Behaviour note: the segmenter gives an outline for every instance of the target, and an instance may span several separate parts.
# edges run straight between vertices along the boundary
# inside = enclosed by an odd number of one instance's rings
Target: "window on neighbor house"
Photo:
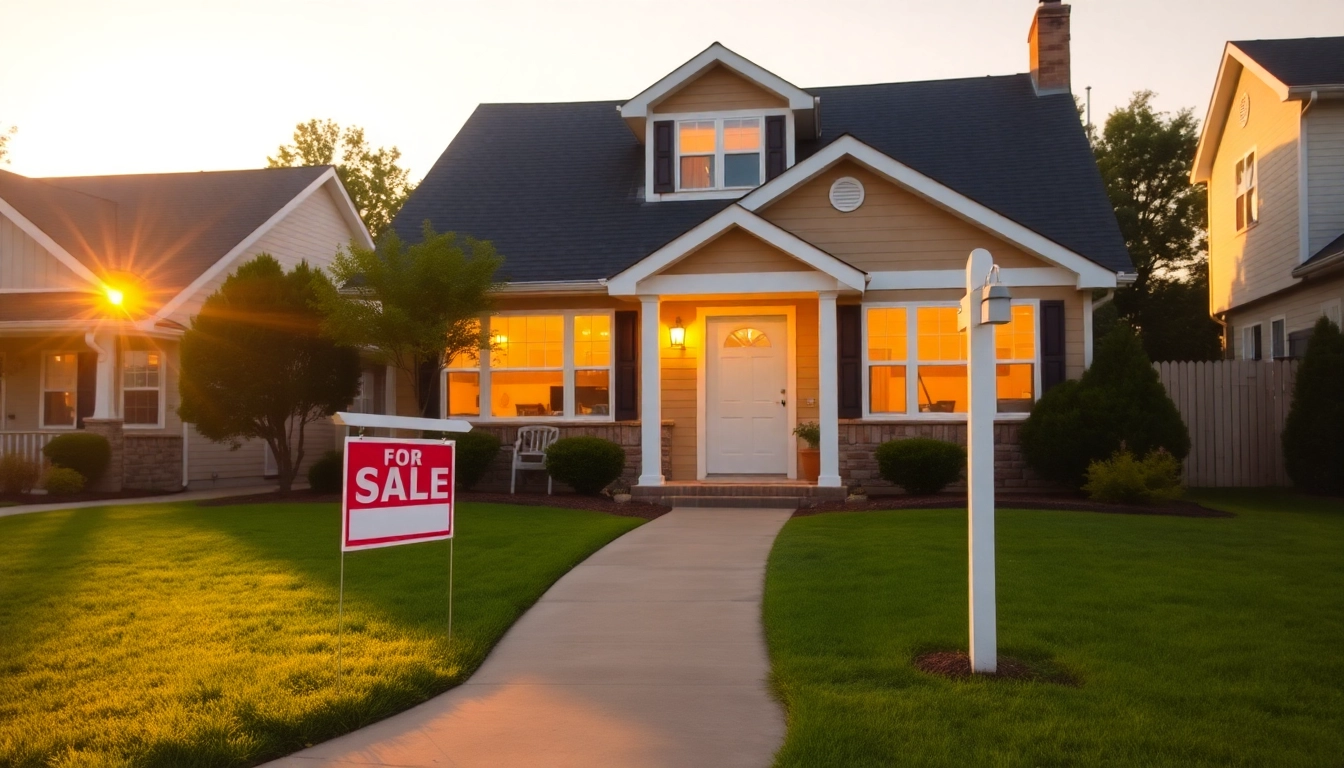
[[[158,350],[146,348],[124,350],[122,373],[123,422],[128,426],[156,426],[160,424],[162,393],[162,356]]]
[[[1271,320],[1270,327],[1270,355],[1272,360],[1276,360],[1283,359],[1287,353],[1287,343],[1286,322],[1284,318],[1280,318]]]
[[[42,427],[74,427],[76,422],[76,406],[78,370],[77,354],[71,353],[45,354],[43,363]]]
[[[1325,317],[1331,321],[1336,327],[1344,329],[1344,325],[1341,325],[1341,306],[1344,302],[1340,298],[1321,303],[1320,315]]]
[[[491,350],[483,362],[474,355],[462,355],[450,360],[444,374],[446,410],[449,416],[507,418],[609,417],[611,413],[611,362],[613,354],[612,313],[567,312],[553,315],[540,314],[496,315],[489,319]],[[482,397],[488,404],[484,415],[481,410]]]
[[[967,336],[957,329],[957,306],[925,306],[921,307],[871,307],[866,310],[868,409],[870,415],[952,413],[966,413],[968,405]],[[1013,306],[1011,323],[995,327],[996,385],[999,412],[1028,412],[1034,400],[1037,347],[1034,304],[1018,304]]]
[[[1243,327],[1242,332],[1241,358],[1245,360],[1262,360],[1262,328],[1261,323]]]
[[[691,190],[755,187],[760,184],[763,174],[763,151],[762,119],[758,117],[680,121],[677,129],[678,190]]]
[[[1252,151],[1236,163],[1234,171],[1236,214],[1236,228],[1239,233],[1258,221],[1258,207],[1256,191],[1257,185],[1257,169],[1255,152]]]

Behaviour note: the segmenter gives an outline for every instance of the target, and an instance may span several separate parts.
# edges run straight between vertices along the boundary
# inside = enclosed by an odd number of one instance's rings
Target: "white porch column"
[[[115,378],[117,338],[115,334],[108,332],[89,332],[85,336],[86,343],[97,355],[95,383],[95,403],[91,419],[111,419],[117,417],[119,409],[115,409]]]
[[[662,460],[661,431],[661,393],[660,364],[661,353],[659,333],[660,321],[660,296],[640,296],[641,307],[640,380],[641,402],[641,447],[642,467],[638,486],[659,486],[663,484],[664,478],[661,472]]]
[[[993,265],[991,254],[983,249],[976,249],[970,254],[966,269],[967,292],[961,316],[968,337],[968,373],[969,385],[967,478],[968,494],[969,558],[970,658],[973,672],[995,672],[997,667],[995,557],[994,421],[996,409],[996,364],[994,342],[995,325],[980,322],[982,289]]]
[[[820,463],[818,485],[826,487],[840,487],[842,482],[839,474],[838,435],[838,338],[836,308],[837,291],[824,291],[818,293],[819,311],[819,395]]]

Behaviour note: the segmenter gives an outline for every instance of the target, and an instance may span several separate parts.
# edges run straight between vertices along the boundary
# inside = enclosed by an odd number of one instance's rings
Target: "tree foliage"
[[[421,243],[407,245],[393,232],[385,233],[375,250],[352,246],[339,254],[330,267],[334,283],[322,284],[316,296],[329,334],[340,342],[368,350],[380,362],[394,367],[410,381],[422,416],[437,415],[438,370],[456,355],[476,356],[488,345],[479,319],[490,311],[494,276],[503,263],[491,243],[449,233],[436,233],[426,221]]]
[[[1198,122],[1188,107],[1171,116],[1154,111],[1152,91],[1135,92],[1129,104],[1112,112],[1099,134],[1093,134],[1093,151],[1136,271],[1135,283],[1117,291],[1115,302],[1119,315],[1139,331],[1147,354],[1153,360],[1194,360],[1218,358],[1221,346],[1219,326],[1208,315],[1207,239],[1205,230],[1207,199],[1203,186],[1190,185],[1189,176],[1198,139]]]
[[[1311,491],[1337,494],[1344,493],[1344,384],[1344,336],[1329,319],[1321,317],[1314,326],[1307,350],[1298,370],[1291,407],[1282,435],[1286,469],[1295,486]]]
[[[277,460],[281,491],[289,491],[305,454],[305,427],[347,406],[358,393],[361,366],[357,349],[328,340],[321,332],[321,316],[313,306],[319,289],[331,286],[323,274],[303,262],[287,273],[273,257],[263,253],[235,270],[207,300],[181,341],[180,416],[211,441],[238,443],[245,438],[263,439]]]
[[[1025,459],[1033,469],[1048,480],[1079,488],[1091,463],[1109,458],[1123,447],[1141,456],[1162,448],[1180,461],[1188,454],[1190,443],[1188,432],[1175,404],[1171,401],[1134,331],[1122,322],[1100,344],[1092,364],[1080,380],[1063,382],[1046,393],[1033,409],[1021,431],[1020,440]]]
[[[0,128],[0,164],[10,165],[8,143],[11,138],[18,130],[17,126],[11,125],[8,129]]]
[[[268,167],[334,165],[340,178],[366,225],[375,237],[385,231],[415,186],[408,181],[408,170],[397,165],[402,155],[397,147],[372,149],[365,138],[363,128],[356,126],[343,128],[333,120],[313,120],[296,125],[291,144],[279,146],[276,156],[267,158]]]

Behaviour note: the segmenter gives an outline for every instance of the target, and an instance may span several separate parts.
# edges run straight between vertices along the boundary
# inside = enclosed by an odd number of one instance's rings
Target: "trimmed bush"
[[[1182,493],[1180,482],[1181,462],[1164,450],[1153,451],[1139,461],[1130,451],[1122,449],[1108,459],[1092,463],[1088,468],[1083,488],[1093,501],[1127,504],[1146,504],[1162,499],[1177,499]]]
[[[7,494],[25,494],[31,491],[36,485],[39,479],[41,470],[39,464],[16,453],[7,453],[0,457],[0,492]]]
[[[1344,334],[1331,322],[1323,316],[1314,326],[1306,353],[1298,369],[1291,407],[1282,435],[1286,470],[1295,486],[1312,492],[1344,494],[1344,384]]]
[[[447,437],[456,442],[456,487],[465,490],[473,488],[484,476],[496,458],[501,448],[501,441],[496,435],[485,431],[473,431],[464,433],[448,433]]]
[[[43,449],[44,455],[56,466],[71,469],[79,473],[89,485],[95,484],[103,475],[111,459],[111,448],[106,438],[99,434],[87,432],[74,432],[54,437]]]
[[[612,441],[590,436],[578,436],[559,439],[546,450],[545,466],[552,478],[568,485],[581,494],[596,495],[622,475],[626,458],[624,449]]]
[[[85,487],[85,478],[76,470],[64,467],[54,466],[48,472],[43,484],[48,493],[54,495],[68,495],[79,493]]]
[[[1106,336],[1099,347],[1092,365],[1078,382],[1066,381],[1054,387],[1040,399],[1021,428],[1021,445],[1027,464],[1043,478],[1074,488],[1082,487],[1090,464],[1110,458],[1124,446],[1141,456],[1163,448],[1179,462],[1189,453],[1189,435],[1177,409],[1168,396],[1134,331],[1123,324]]]
[[[307,474],[307,479],[312,492],[325,494],[334,493],[340,493],[343,489],[343,453],[338,450],[330,450],[310,465]]]
[[[937,493],[960,478],[966,463],[965,451],[960,445],[927,438],[911,438],[885,442],[876,449],[875,454],[881,476],[888,481],[904,488],[908,493],[918,495]]]

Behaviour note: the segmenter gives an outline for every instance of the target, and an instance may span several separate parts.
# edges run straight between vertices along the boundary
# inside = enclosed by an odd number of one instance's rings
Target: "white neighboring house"
[[[212,172],[34,179],[0,170],[0,452],[20,452],[35,457],[52,435],[82,429],[106,434],[114,445],[113,463],[101,485],[104,490],[125,488],[166,490],[260,483],[275,467],[263,443],[251,440],[238,450],[206,440],[177,417],[179,342],[194,313],[235,267],[264,251],[288,267],[303,261],[325,268],[341,248],[353,242],[369,248],[373,242],[333,167],[310,167]],[[335,425],[320,424],[311,430],[305,465],[335,442]],[[383,402],[367,392],[363,400]]]

